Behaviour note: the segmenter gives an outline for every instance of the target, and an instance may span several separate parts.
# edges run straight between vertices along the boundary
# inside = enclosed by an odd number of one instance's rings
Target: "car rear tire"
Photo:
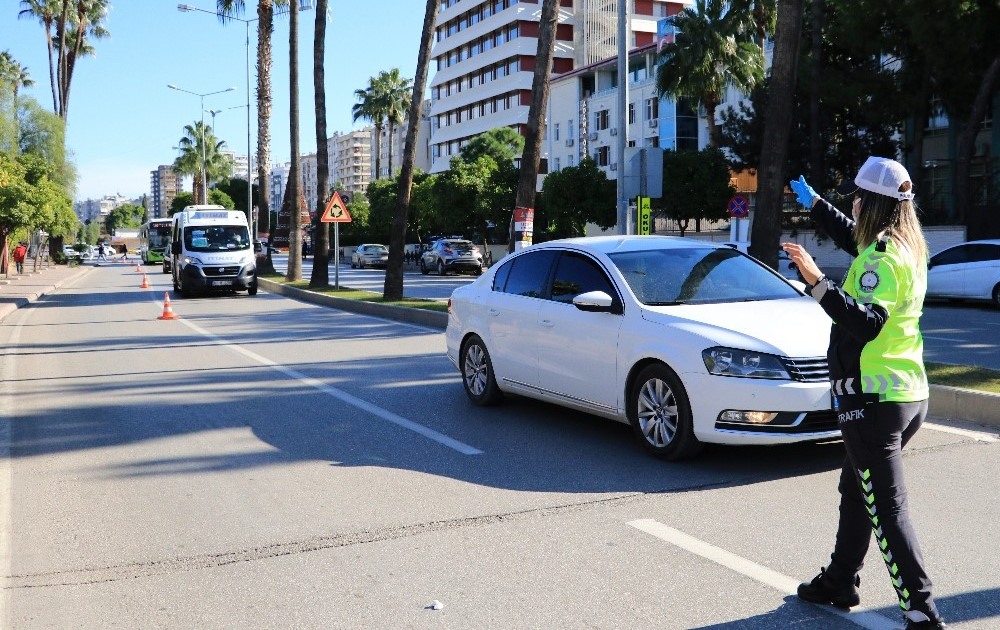
[[[257,295],[258,291],[258,284],[255,279],[249,286],[247,291],[249,296],[253,296]]]
[[[463,344],[460,356],[460,362],[463,386],[466,393],[471,402],[478,406],[491,406],[497,404],[502,399],[503,395],[496,382],[489,353],[482,339],[478,335],[473,335]]]
[[[670,368],[661,363],[655,363],[643,369],[632,384],[629,392],[627,414],[634,433],[646,451],[659,458],[670,461],[679,460],[696,455],[703,446],[694,435],[691,409],[686,393],[680,380]]]
[[[438,275],[443,276],[445,276],[447,272],[446,271],[443,261],[439,260],[437,264],[437,271]]]
[[[350,267],[353,269],[357,268],[356,267],[356,264],[353,259],[352,259]]]

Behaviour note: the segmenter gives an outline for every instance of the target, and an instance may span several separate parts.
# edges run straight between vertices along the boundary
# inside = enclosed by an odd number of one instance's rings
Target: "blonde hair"
[[[925,269],[928,256],[926,243],[917,213],[916,206],[912,200],[899,200],[883,195],[860,189],[861,206],[854,233],[859,249],[863,250],[877,240],[883,233],[887,233],[905,253],[912,259],[912,263],[918,270]],[[900,187],[900,192],[908,192],[911,187],[910,182],[904,182]]]

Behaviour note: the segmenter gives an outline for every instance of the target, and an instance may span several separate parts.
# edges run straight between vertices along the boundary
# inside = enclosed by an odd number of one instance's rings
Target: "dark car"
[[[483,257],[479,247],[470,241],[463,239],[448,238],[436,241],[431,246],[422,256],[420,260],[420,269],[423,274],[427,274],[433,269],[440,275],[444,275],[449,272],[469,272],[479,276],[483,270]]]

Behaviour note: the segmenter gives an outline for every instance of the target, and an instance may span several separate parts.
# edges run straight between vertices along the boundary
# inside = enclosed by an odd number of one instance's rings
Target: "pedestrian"
[[[105,260],[106,262],[107,258],[105,252],[105,247],[104,243],[99,243],[97,247],[98,247],[98,256],[97,261]]]
[[[127,246],[126,244],[122,244],[121,249],[121,258],[122,262],[127,262]]]
[[[22,241],[13,249],[13,258],[15,262],[17,275],[23,273],[24,262],[26,258],[28,249],[26,243]]]
[[[809,253],[801,245],[786,242],[781,245],[798,267],[812,296],[833,320],[828,353],[833,405],[847,452],[839,483],[840,500],[838,528],[830,563],[811,582],[798,585],[800,599],[847,608],[860,604],[858,575],[874,534],[906,621],[906,630],[946,628],[932,597],[932,587],[909,514],[901,451],[919,428],[927,415],[929,391],[923,360],[923,346],[919,325],[926,288],[927,247],[916,212],[911,178],[903,165],[888,158],[869,157],[854,179],[838,186],[837,193],[853,198],[853,220],[816,194],[803,177],[790,183],[798,201],[809,209],[814,220],[840,247],[855,256],[841,287],[822,273]]]

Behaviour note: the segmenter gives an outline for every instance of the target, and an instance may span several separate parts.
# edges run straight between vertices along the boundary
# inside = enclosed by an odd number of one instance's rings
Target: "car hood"
[[[642,316],[645,320],[671,327],[701,338],[705,347],[722,346],[756,351],[791,357],[825,357],[829,341],[831,320],[813,299],[805,297],[788,299],[714,304],[643,307]]]

